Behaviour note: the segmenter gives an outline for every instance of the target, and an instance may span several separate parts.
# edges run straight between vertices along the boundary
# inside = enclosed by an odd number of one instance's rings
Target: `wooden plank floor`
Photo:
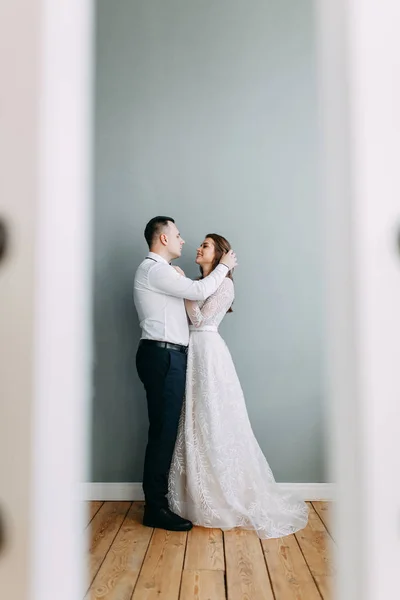
[[[331,553],[332,541],[330,523],[330,505],[325,502],[309,502],[310,516],[307,527],[295,535],[273,540],[259,540],[255,532],[238,530],[224,532],[214,529],[193,528],[188,534],[147,528],[142,525],[143,502],[92,502],[88,504],[89,552],[89,588],[84,600],[317,600],[331,600],[333,570]]]

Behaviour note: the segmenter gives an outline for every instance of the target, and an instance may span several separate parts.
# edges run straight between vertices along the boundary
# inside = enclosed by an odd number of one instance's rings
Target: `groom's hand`
[[[228,269],[229,271],[233,269],[233,268],[237,266],[237,260],[236,255],[233,251],[232,249],[225,254],[224,254],[221,259],[219,263],[225,265]]]
[[[185,274],[183,270],[178,266],[173,266],[174,269],[180,274],[184,276],[185,276]]]

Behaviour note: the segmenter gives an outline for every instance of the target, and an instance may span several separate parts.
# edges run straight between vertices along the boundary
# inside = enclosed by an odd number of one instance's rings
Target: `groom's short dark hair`
[[[163,227],[167,226],[169,222],[175,223],[174,219],[170,217],[164,216],[156,216],[150,220],[147,224],[144,232],[144,236],[150,249],[155,237],[160,234]]]

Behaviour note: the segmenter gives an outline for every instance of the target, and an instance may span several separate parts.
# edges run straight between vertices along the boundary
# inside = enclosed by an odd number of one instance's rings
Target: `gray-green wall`
[[[312,0],[101,0],[97,2],[95,160],[95,261],[94,274],[95,354],[92,459],[92,481],[140,481],[147,430],[146,400],[134,366],[139,329],[132,299],[132,282],[135,268],[147,251],[142,232],[148,219],[160,213],[175,217],[186,243],[180,264],[190,276],[196,276],[195,249],[206,233],[215,231],[228,237],[237,252],[240,264],[235,274],[236,298],[233,314],[226,317],[221,331],[231,350],[243,388],[253,429],[279,482],[324,482],[322,340],[322,279],[318,190],[315,41]]]

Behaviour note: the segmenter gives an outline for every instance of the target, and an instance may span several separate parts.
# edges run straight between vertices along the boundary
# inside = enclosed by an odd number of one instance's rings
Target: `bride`
[[[169,507],[175,512],[199,526],[214,528],[229,529],[236,527],[255,530],[260,538],[276,538],[291,534],[305,527],[308,519],[308,508],[304,502],[282,491],[275,482],[272,472],[255,438],[248,416],[243,394],[229,350],[218,332],[218,327],[227,312],[231,312],[234,298],[234,285],[230,271],[224,281],[214,294],[202,302],[185,300],[190,326],[185,403],[181,416],[175,449],[169,476]],[[216,267],[222,254],[232,249],[229,242],[219,234],[208,234],[198,250],[196,262],[200,267],[202,277],[206,276]]]

